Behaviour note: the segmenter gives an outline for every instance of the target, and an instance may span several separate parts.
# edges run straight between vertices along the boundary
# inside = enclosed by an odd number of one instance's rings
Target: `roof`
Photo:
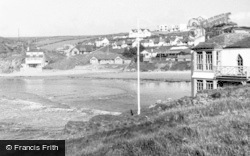
[[[160,39],[158,38],[154,38],[153,40],[155,44],[158,44],[160,41]]]
[[[231,33],[229,34],[224,34],[214,37],[210,39],[205,42],[202,42],[198,44],[198,45],[193,48],[193,50],[204,49],[220,49],[224,48],[229,47],[237,42],[238,42],[244,39],[245,38],[250,37],[250,34],[242,33]]]
[[[174,46],[176,47],[171,47],[170,50],[179,50],[188,49],[188,47],[186,46]]]
[[[94,46],[92,45],[76,45],[75,49],[76,47],[79,51],[90,52],[94,51]]]
[[[109,51],[109,52],[113,53],[122,54],[124,52],[125,48],[118,49],[114,49],[110,48]]]
[[[117,41],[116,44],[119,46],[123,45],[125,41],[123,40],[119,40],[121,41]]]
[[[143,31],[148,30],[146,31],[151,31],[148,29],[144,29],[140,28],[139,30]],[[132,32],[137,32],[138,29],[132,29]]]
[[[226,47],[227,48],[250,48],[250,37],[246,37],[248,38],[245,38],[233,44]]]
[[[91,58],[94,57],[98,59],[99,60],[112,60],[118,57],[123,58],[124,58],[121,54],[117,54],[108,52],[97,51],[93,53]]]
[[[177,58],[180,59],[191,59],[191,55],[178,55]]]

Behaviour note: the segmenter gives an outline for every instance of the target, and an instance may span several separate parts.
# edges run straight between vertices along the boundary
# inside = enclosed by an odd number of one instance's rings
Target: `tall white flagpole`
[[[137,100],[138,104],[138,114],[139,116],[141,111],[140,104],[140,48],[139,50],[140,46],[139,33],[139,21],[137,18],[137,44],[138,42],[137,47],[137,98],[138,102]]]

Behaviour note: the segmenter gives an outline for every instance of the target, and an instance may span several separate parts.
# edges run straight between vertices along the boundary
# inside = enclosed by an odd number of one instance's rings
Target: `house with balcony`
[[[26,63],[22,64],[22,68],[19,70],[24,71],[33,72],[31,71],[41,72],[43,67],[46,65],[45,56],[44,52],[37,49],[31,50],[29,50],[29,47],[26,53],[25,62]]]
[[[249,83],[250,79],[250,34],[230,33],[232,34],[224,34],[214,37],[210,39],[205,42],[200,43],[196,46],[192,48],[192,71],[191,69],[192,96],[195,96],[198,91],[208,89],[217,89],[217,87],[223,87],[229,85],[236,85]]]

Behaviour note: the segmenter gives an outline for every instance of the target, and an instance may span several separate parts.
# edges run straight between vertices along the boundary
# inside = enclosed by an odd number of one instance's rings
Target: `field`
[[[67,140],[66,154],[73,156],[77,155],[94,156],[115,156],[119,155],[126,156],[156,156],[154,155],[163,156],[169,155],[182,156],[237,156],[245,156],[250,155],[250,104],[250,86],[245,86],[241,87],[229,87],[222,90],[204,91],[198,94],[195,98],[185,97],[175,101],[169,101],[152,106],[151,108],[142,110],[141,115],[136,115],[136,110],[130,111],[117,116],[107,115],[101,115],[93,117],[87,122],[69,122],[65,127],[65,133],[71,135],[71,139]]]
[[[82,42],[89,39],[85,38],[81,38],[79,39],[66,39],[68,40],[62,39],[57,39],[53,41],[50,41],[49,39],[48,44],[45,40],[45,44],[46,44],[48,45],[40,46],[40,48],[50,50],[55,50],[57,48],[61,47],[65,44],[70,44],[74,45],[78,43],[78,42]]]

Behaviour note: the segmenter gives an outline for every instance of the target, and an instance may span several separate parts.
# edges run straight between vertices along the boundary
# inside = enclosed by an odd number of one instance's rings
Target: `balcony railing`
[[[215,66],[213,67],[214,71],[216,77],[221,76],[228,76],[243,77],[249,78],[250,74],[250,67],[244,66]]]

